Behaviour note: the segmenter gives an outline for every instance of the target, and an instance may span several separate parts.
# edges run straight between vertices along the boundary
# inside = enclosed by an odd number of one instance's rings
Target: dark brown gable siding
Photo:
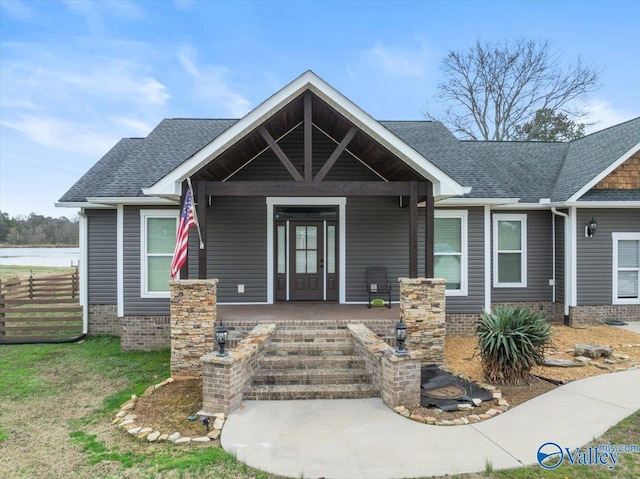
[[[289,180],[293,181],[292,177],[271,149],[268,149],[229,179],[233,181],[285,181]],[[347,152],[343,152],[333,167],[325,177],[325,181],[374,181],[381,180],[378,176]],[[304,158],[303,129],[301,125],[277,143],[302,176],[304,172]],[[313,135],[313,172],[314,176],[318,173],[337,145],[318,130],[314,128]]]

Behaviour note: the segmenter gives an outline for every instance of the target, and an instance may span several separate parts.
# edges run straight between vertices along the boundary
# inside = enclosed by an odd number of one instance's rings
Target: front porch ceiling
[[[225,181],[233,178],[233,175],[270,148],[268,141],[269,136],[277,142],[297,128],[304,126],[305,104],[305,94],[310,96],[311,118],[313,128],[331,139],[338,146],[347,137],[346,151],[367,166],[383,179],[389,181],[407,181],[424,179],[420,175],[373,138],[354,126],[350,121],[317,96],[311,92],[305,92],[286,105],[262,125],[251,132],[214,159],[192,176],[192,180],[217,181]],[[325,164],[329,158],[319,158],[312,155],[314,166]],[[304,176],[304,171],[298,171],[299,175]],[[266,131],[267,135],[260,131],[263,127]],[[298,176],[293,173],[292,180]]]

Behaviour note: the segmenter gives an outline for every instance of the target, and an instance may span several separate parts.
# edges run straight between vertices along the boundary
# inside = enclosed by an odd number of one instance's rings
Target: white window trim
[[[140,212],[140,292],[141,298],[170,298],[170,291],[154,292],[148,291],[148,266],[146,246],[147,246],[147,219],[152,218],[165,218],[170,217],[175,219],[177,228],[180,210],[170,210],[166,209],[162,210],[142,209]]]
[[[612,233],[612,304],[616,305],[631,304],[633,305],[640,304],[640,297],[635,299],[617,298],[618,286],[618,240],[640,240],[640,233]]]
[[[493,214],[493,286],[496,288],[527,288],[527,214]],[[500,283],[498,279],[498,225],[499,221],[521,221],[521,282]]]
[[[461,220],[461,282],[460,289],[455,290],[445,289],[445,296],[468,296],[468,210],[434,210],[434,218],[455,218]],[[434,258],[436,255],[434,251]]]

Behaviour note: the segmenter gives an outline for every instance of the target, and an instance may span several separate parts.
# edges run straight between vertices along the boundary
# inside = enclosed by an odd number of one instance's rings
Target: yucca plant
[[[526,308],[503,306],[497,306],[492,313],[484,312],[477,326],[478,343],[480,348],[484,375],[489,382],[508,385],[515,385],[528,384],[531,378],[530,370],[534,365],[543,363],[545,347],[549,346],[553,334],[548,323],[541,314],[532,312]]]

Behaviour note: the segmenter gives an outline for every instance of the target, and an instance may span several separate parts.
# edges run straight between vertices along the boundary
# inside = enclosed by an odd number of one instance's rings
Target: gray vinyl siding
[[[140,258],[141,252],[140,215],[141,207],[124,206],[123,219],[124,226],[123,239],[124,311],[125,315],[169,315],[169,298],[141,298],[141,265]],[[157,210],[162,208],[149,208]],[[176,208],[166,208],[175,210]]]
[[[561,216],[555,216],[555,220],[556,234],[555,233],[556,243],[556,253],[555,276],[555,280],[556,302],[560,303],[564,303],[565,299],[565,218]]]
[[[552,276],[552,236],[551,215],[550,211],[531,210],[527,211],[516,211],[512,212],[502,210],[492,212],[496,214],[527,214],[527,288],[497,288],[492,286],[492,302],[515,302],[552,301],[552,287],[548,284]]]
[[[351,302],[367,301],[366,278],[365,271],[367,266],[381,265],[387,267],[388,275],[392,288],[392,301],[398,301],[398,277],[408,277],[409,269],[409,255],[408,251],[409,235],[409,208],[400,208],[398,197],[349,197],[346,206],[346,301]]]
[[[117,304],[117,298],[117,217],[116,210],[86,210],[88,226],[88,296],[89,304]]]
[[[218,302],[267,302],[267,246],[266,201],[264,197],[238,198],[215,198],[207,214],[207,232],[208,250],[207,277],[218,279]],[[238,293],[238,284],[244,284],[245,293]]]
[[[270,148],[232,176],[231,181],[289,181],[293,178]],[[381,180],[378,176],[347,152],[343,152],[324,179],[326,181],[377,181]],[[280,147],[300,173],[304,173],[304,152],[303,129],[301,125],[278,142]],[[336,147],[336,143],[327,138],[323,133],[314,128],[312,139],[313,175],[317,174]]]
[[[613,265],[612,251],[613,245],[612,232],[640,232],[640,209],[583,209],[577,211],[577,305],[603,305],[612,304],[612,283]],[[587,239],[584,234],[584,228],[593,217],[597,222],[597,230],[593,237]]]
[[[468,285],[467,296],[446,296],[446,308],[448,313],[476,313],[481,311],[484,306],[484,214],[483,207],[467,208],[468,232],[467,236],[468,256]],[[424,275],[424,213],[421,207],[419,213],[419,276]],[[438,208],[439,211],[446,211],[446,208]],[[451,208],[457,210],[464,208]]]

